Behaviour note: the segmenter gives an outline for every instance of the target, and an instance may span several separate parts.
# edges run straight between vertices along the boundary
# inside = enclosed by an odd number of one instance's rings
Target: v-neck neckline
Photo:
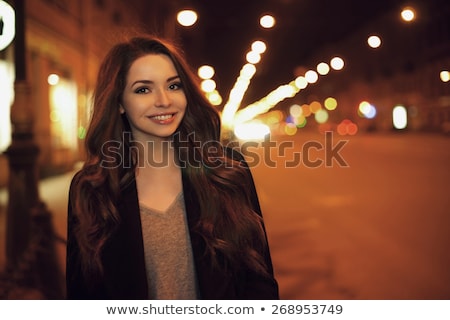
[[[153,208],[152,208],[141,202],[139,202],[140,207],[150,212],[151,213],[161,215],[166,215],[172,211],[174,211],[172,209],[178,202],[183,193],[181,190],[176,197],[175,197],[171,203],[165,210],[161,210]]]

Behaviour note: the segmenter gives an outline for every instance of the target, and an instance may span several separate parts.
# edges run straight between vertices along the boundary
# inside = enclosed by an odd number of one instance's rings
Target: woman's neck
[[[172,141],[168,139],[156,139],[147,141],[144,143],[138,141],[136,145],[138,153],[138,162],[140,168],[156,168],[154,169],[173,167],[176,165],[175,158],[175,153]]]

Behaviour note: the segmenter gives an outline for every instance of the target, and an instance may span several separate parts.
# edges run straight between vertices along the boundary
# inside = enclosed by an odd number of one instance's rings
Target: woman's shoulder
[[[88,179],[86,179],[86,172],[84,168],[79,168],[75,170],[74,170],[70,183],[69,192],[71,193],[74,189],[78,189],[78,191],[82,184],[83,186]]]
[[[75,183],[79,180],[82,174],[81,170],[75,170],[77,171],[73,171],[70,181],[70,187],[72,188]]]
[[[74,170],[72,176],[70,186],[73,187],[73,185],[79,182],[85,174],[84,170],[81,168]]]

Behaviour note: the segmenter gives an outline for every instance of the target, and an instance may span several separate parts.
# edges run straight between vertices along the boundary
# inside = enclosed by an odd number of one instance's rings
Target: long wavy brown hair
[[[246,167],[231,157],[220,144],[220,117],[217,111],[206,99],[199,87],[198,79],[185,60],[180,49],[174,44],[160,38],[145,35],[137,37],[116,45],[109,51],[100,67],[93,102],[93,111],[85,142],[87,158],[81,171],[75,176],[70,193],[72,210],[75,215],[76,224],[74,232],[80,251],[83,269],[88,274],[101,274],[103,268],[100,257],[103,247],[121,220],[117,207],[122,189],[135,179],[136,157],[134,150],[130,127],[126,117],[120,114],[119,107],[126,82],[127,73],[132,63],[138,58],[148,54],[166,54],[173,62],[180,78],[187,101],[186,113],[175,135],[174,144],[175,150],[181,165],[182,174],[193,186],[200,209],[200,220],[193,231],[199,233],[206,243],[206,254],[211,257],[211,263],[217,267],[235,271],[244,268],[250,268],[266,276],[268,271],[260,252],[264,252],[266,244],[261,217],[253,210],[251,197],[248,190],[252,182]],[[110,141],[119,142],[120,152],[109,150],[103,146]],[[118,157],[119,153],[130,157]],[[212,143],[213,147],[204,147]]]

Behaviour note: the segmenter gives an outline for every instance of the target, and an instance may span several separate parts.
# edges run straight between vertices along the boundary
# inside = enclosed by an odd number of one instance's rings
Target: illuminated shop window
[[[57,81],[53,82],[54,84],[50,86],[49,99],[50,97],[50,123],[52,147],[55,148],[77,149],[77,88],[75,82],[59,77]]]
[[[12,63],[6,61],[0,60],[0,125],[0,152],[4,151],[8,148],[11,143],[11,129],[10,114],[11,106],[13,102],[14,98],[14,67]]]

